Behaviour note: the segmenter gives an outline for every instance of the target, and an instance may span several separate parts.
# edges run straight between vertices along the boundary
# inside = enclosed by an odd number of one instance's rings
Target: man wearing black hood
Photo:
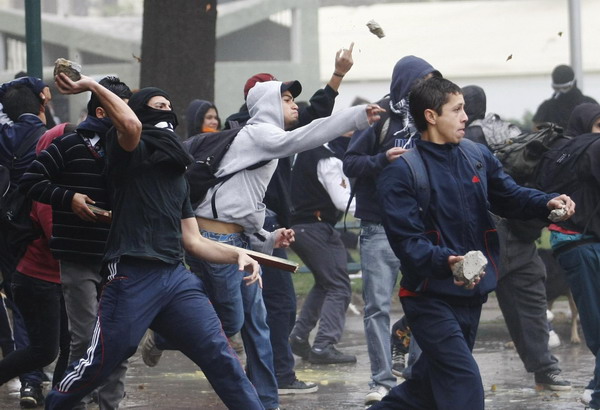
[[[600,104],[581,104],[574,109],[568,124],[568,134],[575,137],[569,144],[589,144],[578,159],[576,168],[571,171],[576,174],[576,183],[570,185],[567,193],[577,202],[577,218],[572,221],[549,225],[549,229],[551,233],[550,240],[555,257],[566,272],[566,277],[579,312],[580,320],[587,346],[595,357],[595,366],[592,378],[584,390],[582,401],[591,409],[600,409],[600,303],[600,282],[598,273],[600,269],[600,215],[598,211],[600,202],[600,166],[598,162],[600,155]]]
[[[550,99],[544,101],[539,107],[532,120],[535,126],[545,122],[550,122],[555,123],[566,129],[572,110],[578,105],[584,103],[597,103],[594,99],[584,95],[578,87],[573,69],[569,66],[565,65],[560,65],[555,67],[552,73],[552,86],[554,93]]]
[[[540,236],[543,223],[526,221],[519,219],[506,219],[498,217],[496,222],[500,245],[500,262],[496,293],[498,302],[517,352],[527,371],[533,373],[536,384],[543,388],[560,391],[571,389],[571,384],[560,376],[561,370],[556,357],[551,354],[548,343],[549,331],[546,312],[547,306],[545,281],[546,277],[545,265],[538,254],[535,240]],[[486,96],[484,90],[480,87],[473,85],[462,88],[466,112],[468,116],[465,138],[488,146],[481,126],[476,124],[486,116]],[[494,135],[495,140],[501,136]]]
[[[71,364],[64,377],[46,397],[47,409],[70,409],[83,397],[104,381],[119,364],[134,354],[145,331],[150,327],[159,332],[201,367],[217,393],[229,408],[263,408],[237,357],[229,347],[216,314],[207,296],[202,282],[182,265],[183,249],[196,256],[216,263],[230,263],[248,271],[258,280],[259,266],[243,251],[232,250],[200,237],[189,200],[189,188],[183,174],[191,160],[174,132],[177,121],[166,92],[155,88],[143,89],[131,97],[129,105],[85,75],[76,83],[62,73],[55,77],[57,86],[64,95],[93,91],[115,126],[108,132],[106,145],[107,175],[113,214],[104,260],[108,277],[101,296],[94,333],[84,359]]]
[[[442,75],[423,59],[415,56],[406,56],[399,60],[394,67],[390,86],[389,105],[382,107],[389,112],[389,121],[383,119],[372,127],[354,134],[344,157],[343,171],[348,177],[357,179],[353,188],[356,194],[356,217],[361,219],[361,233],[360,237],[361,265],[363,278],[364,320],[365,332],[371,367],[370,391],[365,398],[365,404],[371,404],[381,400],[396,384],[396,379],[392,371],[392,359],[390,343],[390,311],[392,292],[396,284],[400,267],[400,262],[391,249],[383,227],[376,191],[376,180],[381,171],[407,150],[420,135],[415,126],[409,111],[409,93],[412,86],[421,80],[434,76]],[[381,135],[377,135],[376,130],[382,130]]]

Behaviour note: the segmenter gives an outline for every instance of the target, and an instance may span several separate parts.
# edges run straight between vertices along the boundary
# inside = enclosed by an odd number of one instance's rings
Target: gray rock
[[[567,212],[566,206],[561,208],[553,209],[550,213],[548,217],[552,222],[558,222],[562,221]]]
[[[482,276],[488,263],[487,259],[481,251],[471,251],[464,255],[464,259],[458,262],[452,266],[453,275],[456,280],[464,282],[466,285],[470,285]]]

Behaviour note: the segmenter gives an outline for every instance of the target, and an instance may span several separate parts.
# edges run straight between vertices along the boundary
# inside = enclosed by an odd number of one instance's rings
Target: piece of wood
[[[288,260],[288,259],[281,258],[259,252],[241,248],[237,247],[227,244],[221,243],[221,245],[237,249],[242,249],[251,257],[256,260],[259,264],[280,269],[289,272],[294,273],[298,270],[299,264]]]

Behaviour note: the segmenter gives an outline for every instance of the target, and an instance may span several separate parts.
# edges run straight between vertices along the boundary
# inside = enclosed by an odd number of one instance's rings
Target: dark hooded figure
[[[394,335],[394,343],[390,343],[390,311],[392,291],[397,281],[400,267],[400,262],[391,249],[383,228],[380,209],[377,201],[376,182],[379,174],[408,148],[412,147],[420,135],[415,126],[409,110],[409,92],[414,85],[431,76],[441,77],[440,73],[425,60],[412,55],[401,58],[394,66],[390,88],[389,99],[385,99],[379,104],[389,113],[389,122],[384,115],[374,126],[353,135],[343,159],[343,170],[346,176],[357,179],[352,187],[356,195],[356,207],[355,216],[361,219],[361,265],[363,276],[363,297],[365,301],[364,318],[365,333],[369,335],[366,340],[371,364],[371,379],[369,383],[369,390],[364,399],[365,405],[370,405],[380,400],[396,383],[396,376],[402,375],[406,350],[403,344]],[[419,355],[412,342],[410,355],[411,361]]]
[[[571,67],[564,65],[559,65],[552,71],[552,85],[554,92],[551,98],[543,102],[539,107],[533,118],[533,122],[536,126],[542,123],[547,122],[555,123],[564,128],[566,128],[573,109],[580,104],[585,103],[598,103],[592,98],[584,95],[577,86],[574,72]]]
[[[186,139],[199,133],[208,132],[215,132],[221,130],[221,121],[216,106],[212,103],[206,100],[194,99],[188,106],[186,113]]]
[[[588,133],[596,133],[600,132],[600,105],[595,103],[583,103],[576,107],[573,111],[569,120],[568,126],[566,130],[566,135],[571,136],[576,136]]]

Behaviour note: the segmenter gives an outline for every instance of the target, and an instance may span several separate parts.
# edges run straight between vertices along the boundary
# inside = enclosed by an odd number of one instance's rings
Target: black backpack
[[[540,171],[535,182],[535,187],[546,192],[556,192],[569,194],[579,189],[584,181],[581,181],[578,176],[578,168],[580,159],[590,145],[600,138],[600,134],[586,134],[565,140],[544,154],[540,167]]]
[[[207,133],[202,133],[191,137],[182,143],[193,159],[193,163],[188,167],[185,174],[190,187],[190,200],[194,208],[204,200],[209,189],[231,178],[236,173],[216,177],[215,174],[219,168],[222,159],[229,149],[232,143],[242,128],[242,127],[217,132]],[[214,220],[218,218],[215,201],[214,193],[211,202]],[[263,161],[246,168],[247,170],[257,169],[270,161]]]
[[[547,152],[568,138],[563,135],[563,129],[558,125],[551,123],[540,124],[540,131],[529,133],[524,133],[512,138],[508,138],[503,144],[490,145],[490,147],[502,164],[505,171],[520,185],[531,187],[535,187],[535,182],[538,176],[540,167],[541,160]]]

